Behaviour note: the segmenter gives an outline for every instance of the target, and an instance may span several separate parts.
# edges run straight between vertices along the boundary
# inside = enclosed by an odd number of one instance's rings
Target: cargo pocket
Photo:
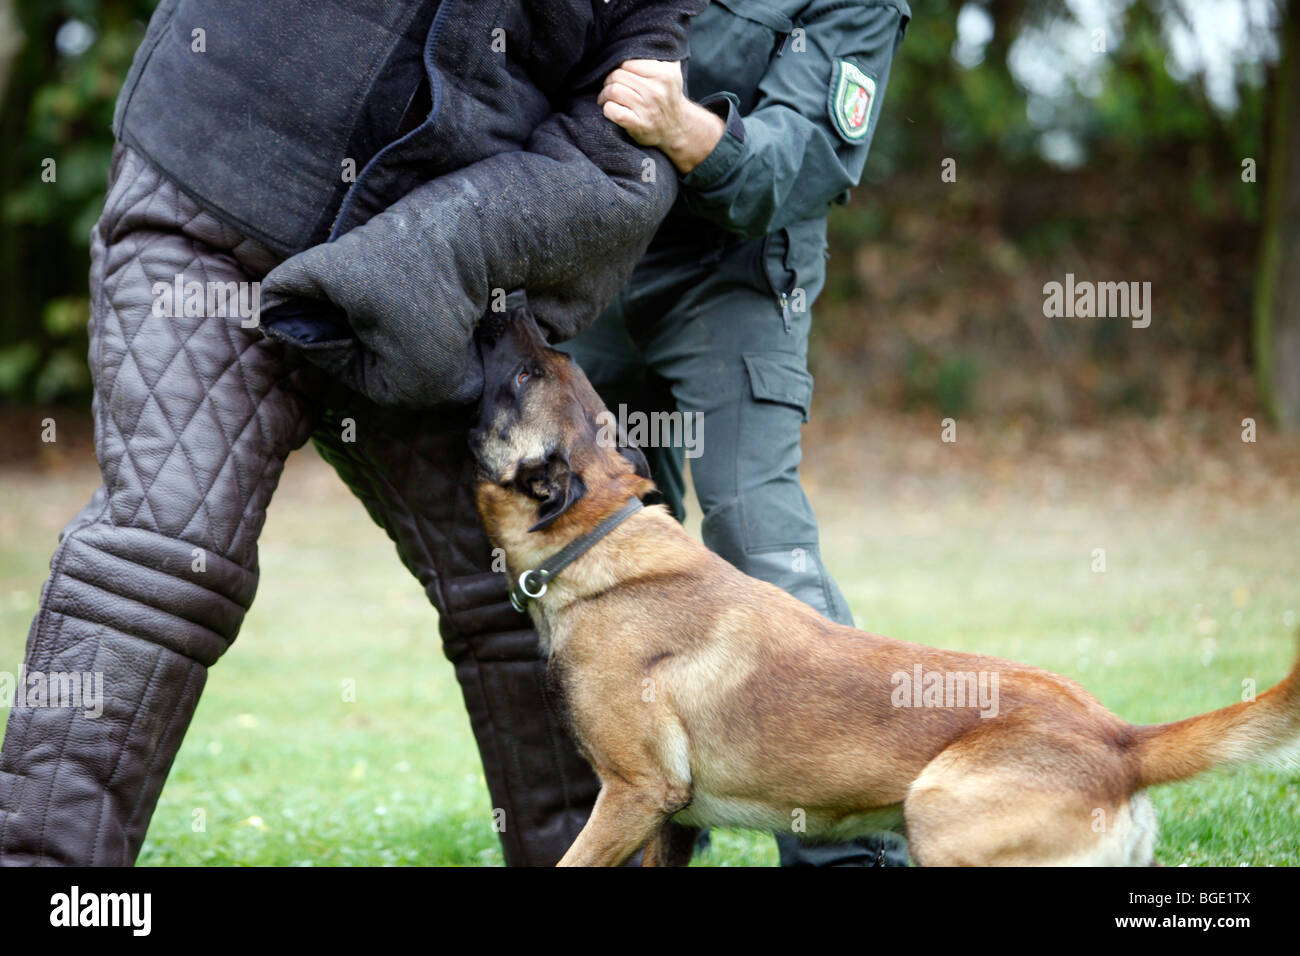
[[[792,17],[773,5],[755,0],[715,0],[717,6],[724,8],[735,17],[763,27],[771,38],[767,41],[769,45],[769,55],[777,49],[776,45],[773,41],[780,42],[792,32],[794,25]],[[738,62],[745,63],[741,58]]]
[[[808,422],[813,386],[813,377],[806,369],[804,360],[796,354],[777,353],[750,353],[743,356],[748,373],[753,397],[756,401],[777,403],[789,406],[799,412],[803,422]]]
[[[802,424],[808,420],[814,380],[807,371],[802,356],[794,353],[768,351],[743,354],[751,393],[741,407],[736,457],[738,516],[738,540],[742,554],[749,555],[807,546],[816,541],[815,522],[799,481]]]
[[[788,34],[793,26],[792,18],[776,6],[756,0],[715,0],[719,5],[727,9],[733,14],[764,25],[778,34]]]
[[[754,109],[757,88],[794,27],[791,17],[776,6],[754,0],[715,0],[697,16],[692,34],[690,59],[686,66],[686,79],[689,95],[696,101],[721,90],[732,90],[738,95],[742,115]]]

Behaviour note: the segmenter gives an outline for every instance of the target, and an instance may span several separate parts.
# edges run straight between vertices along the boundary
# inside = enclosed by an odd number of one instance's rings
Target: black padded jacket
[[[590,322],[626,279],[676,195],[677,175],[660,153],[639,147],[602,115],[595,101],[605,75],[626,58],[684,59],[689,19],[707,0],[261,0],[233,5],[220,0],[162,0],[119,99],[114,131],[208,210],[289,258],[268,275],[260,292],[266,333],[303,349],[314,362],[380,403],[421,407],[474,399],[482,388],[471,336],[479,318],[511,291],[523,289],[533,312],[557,340],[570,337]]]

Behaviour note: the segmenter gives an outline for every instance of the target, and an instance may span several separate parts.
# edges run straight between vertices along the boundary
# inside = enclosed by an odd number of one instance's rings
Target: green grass
[[[451,667],[441,653],[434,615],[382,536],[313,455],[292,461],[262,542],[262,588],[238,642],[212,672],[198,712],[160,801],[139,862],[149,865],[501,864],[481,770]],[[1206,510],[1166,498],[1115,503],[1102,494],[1075,493],[1050,507],[1010,495],[983,501],[974,484],[957,482],[958,491],[938,484],[913,501],[888,493],[815,491],[828,563],[836,572],[861,626],[904,639],[1021,659],[1077,678],[1113,710],[1136,723],[1176,719],[1237,701],[1245,678],[1262,690],[1281,677],[1292,659],[1300,563],[1295,542],[1300,506],[1242,502]],[[1300,774],[1248,769],[1157,789],[1153,795],[1163,825],[1157,860],[1167,865],[1286,865],[1300,862]],[[94,487],[94,472],[79,468],[52,476],[11,471],[0,477],[0,670],[15,671],[57,531]],[[771,838],[758,833],[718,832],[702,865],[773,865],[777,859]],[[1106,548],[1107,573],[1089,570],[1096,547]],[[343,701],[344,681],[355,681],[355,703]]]

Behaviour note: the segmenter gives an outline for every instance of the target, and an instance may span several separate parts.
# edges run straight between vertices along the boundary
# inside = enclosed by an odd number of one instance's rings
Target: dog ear
[[[527,335],[534,343],[549,348],[549,340],[546,330],[539,322],[531,310],[525,305],[518,305],[509,311],[509,319],[523,327]]]
[[[626,444],[620,444],[618,449],[620,453],[633,464],[636,474],[640,477],[647,479],[652,477],[649,464],[643,452],[637,446]]]
[[[551,455],[539,473],[527,479],[530,494],[540,499],[537,522],[529,528],[530,532],[542,530],[550,526],[586,494],[587,489],[581,477],[572,471],[566,455],[557,452]]]

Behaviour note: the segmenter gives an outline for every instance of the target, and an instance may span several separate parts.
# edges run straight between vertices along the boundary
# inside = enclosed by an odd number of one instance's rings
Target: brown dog
[[[604,406],[579,368],[547,344],[531,317],[518,313],[485,326],[481,339],[486,383],[480,418],[470,442],[480,469],[478,505],[490,537],[505,550],[512,583],[576,541],[591,546],[550,581],[528,580],[529,606],[565,705],[571,732],[603,783],[593,814],[561,865],[619,865],[644,846],[647,865],[687,862],[695,825],[749,827],[837,840],[884,828],[906,832],[914,862],[924,865],[1048,864],[1145,865],[1152,861],[1157,823],[1144,787],[1182,779],[1219,765],[1295,756],[1300,738],[1300,677],[1297,670],[1259,699],[1168,725],[1133,726],[1112,714],[1075,682],[1026,664],[914,645],[834,624],[774,586],[745,576],[690,537],[661,506],[638,511],[594,541],[592,531],[630,500],[653,490],[642,455],[602,436]]]

